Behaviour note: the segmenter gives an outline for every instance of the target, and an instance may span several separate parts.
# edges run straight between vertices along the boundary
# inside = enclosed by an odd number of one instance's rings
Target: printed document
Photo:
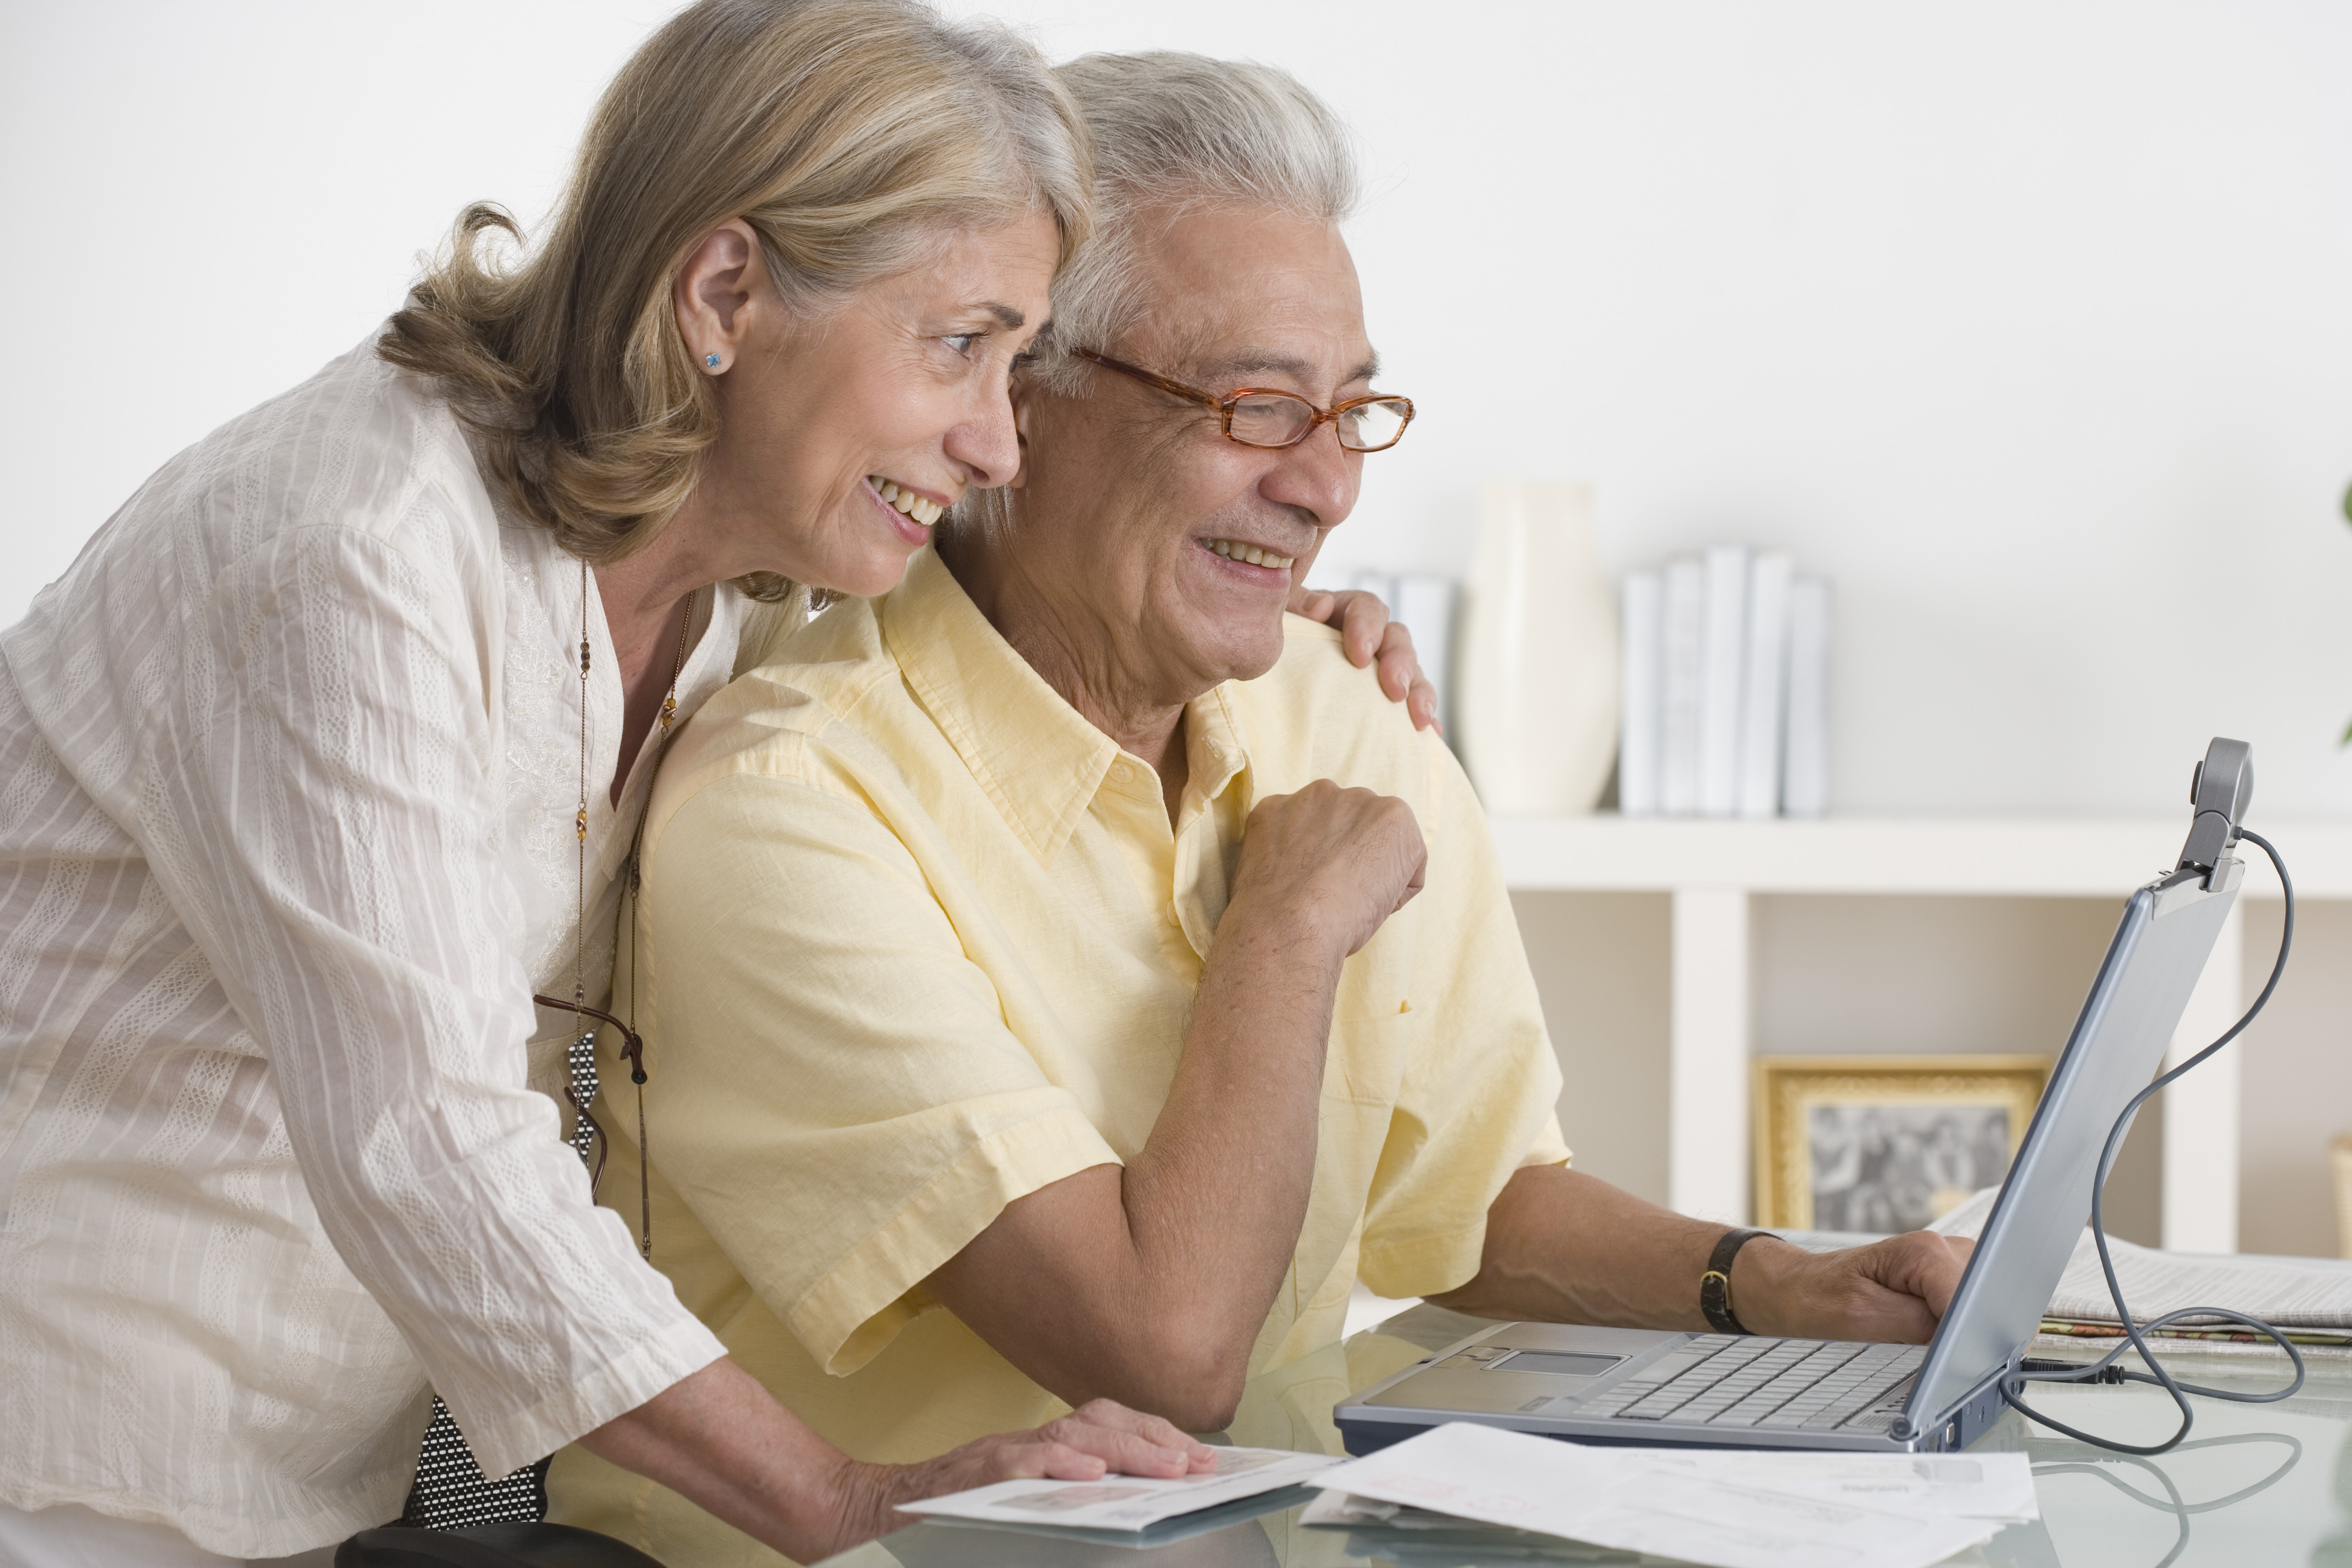
[[[1333,1456],[1244,1448],[1220,1448],[1214,1471],[1171,1479],[1112,1475],[1095,1481],[1011,1480],[899,1506],[902,1512],[1045,1528],[1135,1531],[1210,1507],[1307,1481],[1340,1461]]]
[[[2039,1517],[2028,1461],[2022,1453],[1921,1456],[1597,1448],[1455,1422],[1321,1473],[1315,1484],[1349,1500],[1309,1509],[1307,1522],[1370,1522],[1364,1500],[1722,1568],[1925,1568],[1991,1537],[2007,1524]],[[1406,1528],[1429,1521],[1397,1519]]]

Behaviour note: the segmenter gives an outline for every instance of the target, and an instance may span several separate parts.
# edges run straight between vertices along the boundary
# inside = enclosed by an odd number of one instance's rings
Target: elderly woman
[[[746,1366],[853,1454],[880,1460],[1109,1395],[1200,1430],[1231,1419],[1246,1379],[1335,1342],[1351,1286],[1444,1299],[1489,1316],[1703,1327],[1701,1280],[1726,1228],[1664,1213],[1569,1168],[1552,1109],[1561,1083],[1485,821],[1454,758],[1354,679],[1329,630],[1282,614],[1286,598],[1412,410],[1380,390],[1351,261],[1337,229],[1355,190],[1343,137],[1327,110],[1280,72],[1181,56],[1094,57],[1061,68],[1094,133],[1101,239],[1057,285],[1055,343],[1015,388],[1023,469],[883,598],[828,612],[711,703],[667,769],[649,811],[638,997],[667,1053],[648,1173],[672,1278]],[[1822,1260],[1768,1239],[1731,1261],[1739,1311],[1757,1330],[1921,1339],[1958,1273],[1937,1239]],[[550,1477],[554,1511],[696,1562],[765,1559],[659,1490],[569,1449]]]
[[[205,1564],[310,1551],[399,1513],[436,1387],[493,1476],[574,1441],[679,1490],[775,1548],[806,1557],[883,1529],[894,1499],[1013,1474],[1180,1473],[1202,1459],[1173,1429],[1113,1408],[895,1471],[850,1463],[779,1406],[678,1302],[559,1136],[567,1042],[606,998],[623,876],[665,741],[814,591],[887,591],[946,507],[1017,467],[1006,385],[1089,221],[1085,140],[1065,95],[1027,47],[992,27],[950,26],[910,0],[704,0],[658,31],[605,94],[544,243],[512,267],[484,255],[507,221],[480,208],[387,330],[167,464],[0,640],[0,1560]],[[1391,646],[1384,675],[1400,691],[1410,654]]]

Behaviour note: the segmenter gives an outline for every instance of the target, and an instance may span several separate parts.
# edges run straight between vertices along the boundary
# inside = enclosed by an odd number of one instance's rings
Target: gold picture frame
[[[2048,1077],[2053,1058],[2013,1054],[1946,1055],[1759,1056],[1753,1068],[1757,1224],[1766,1228],[1890,1232],[1917,1228],[1975,1189],[1996,1183],[2017,1151]]]

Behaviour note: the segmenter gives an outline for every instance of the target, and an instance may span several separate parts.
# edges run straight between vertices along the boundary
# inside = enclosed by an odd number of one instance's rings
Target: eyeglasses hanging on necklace
[[[574,988],[570,1000],[534,993],[536,1005],[573,1013],[579,1031],[567,1048],[566,1097],[576,1113],[571,1142],[591,1173],[592,1198],[600,1185],[610,1141],[591,1110],[600,1088],[594,1052],[597,1029],[585,1020],[593,1018],[619,1030],[624,1041],[620,1055],[630,1065],[630,1078],[636,1090],[640,1183],[640,1252],[649,1260],[652,1249],[649,1179],[650,1154],[646,1137],[643,1086],[647,1082],[641,1036],[635,1030],[635,910],[644,821],[640,813],[623,871],[630,941],[630,1022],[585,1003],[584,976],[585,872],[589,800],[588,708],[592,652],[589,630],[589,570],[584,559],[581,563],[581,635],[579,646],[579,798],[574,821],[576,848]],[[656,772],[676,723],[678,685],[688,648],[695,606],[688,594],[669,684],[658,717],[651,778]],[[616,909],[615,958],[622,915]]]

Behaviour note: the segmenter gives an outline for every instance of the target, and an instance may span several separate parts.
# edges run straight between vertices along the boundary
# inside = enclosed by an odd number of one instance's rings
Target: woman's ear
[[[686,345],[706,374],[716,376],[732,368],[740,359],[756,316],[776,302],[772,282],[760,260],[760,244],[754,232],[741,219],[730,219],[709,234],[689,253],[677,276],[674,294],[678,326]]]

